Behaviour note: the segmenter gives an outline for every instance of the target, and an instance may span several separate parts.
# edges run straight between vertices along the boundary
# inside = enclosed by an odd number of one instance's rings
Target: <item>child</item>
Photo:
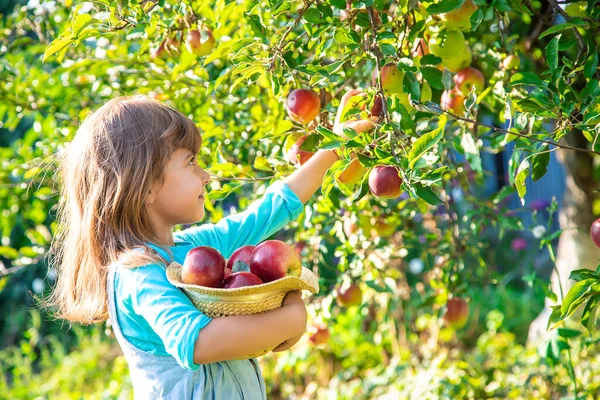
[[[256,315],[226,317],[212,320],[196,309],[184,293],[168,282],[164,268],[173,261],[183,263],[187,252],[198,245],[216,247],[227,259],[238,247],[260,243],[299,215],[303,205],[320,186],[325,173],[338,158],[334,151],[320,150],[304,165],[284,180],[274,183],[263,196],[245,211],[223,219],[216,224],[207,224],[173,233],[173,226],[194,223],[203,218],[206,186],[211,176],[199,166],[196,156],[201,144],[200,132],[193,122],[177,111],[158,102],[142,97],[112,99],[87,118],[64,153],[60,155],[61,198],[58,216],[58,231],[53,244],[52,262],[58,273],[57,283],[45,305],[54,308],[57,317],[86,324],[109,320],[128,363],[136,399],[266,399],[265,384],[255,359],[235,360],[246,355],[277,346],[274,351],[285,351],[300,339],[306,328],[306,311],[300,292],[293,292],[287,295],[281,308]],[[340,114],[348,99],[360,92],[352,90],[345,94],[339,107],[334,130],[341,133],[343,124],[361,133],[371,128],[372,122],[365,120],[340,122]]]

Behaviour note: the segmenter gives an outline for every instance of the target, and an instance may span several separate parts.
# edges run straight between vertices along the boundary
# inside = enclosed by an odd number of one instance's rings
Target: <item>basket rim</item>
[[[180,275],[182,265],[176,262],[172,262],[166,269],[168,279],[170,283],[179,288],[198,294],[222,297],[232,297],[244,295],[253,295],[270,292],[282,292],[287,291],[289,286],[298,286],[298,289],[308,290],[315,294],[319,292],[318,279],[314,273],[307,268],[302,267],[301,277],[293,276],[287,276],[274,281],[257,285],[234,288],[213,288],[190,284],[186,284],[177,279]]]

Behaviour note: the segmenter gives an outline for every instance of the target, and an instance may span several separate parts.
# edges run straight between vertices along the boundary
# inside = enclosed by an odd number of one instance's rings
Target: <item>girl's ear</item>
[[[154,201],[154,196],[152,190],[148,192],[145,203],[147,204],[144,204],[148,207],[152,207],[152,205]]]

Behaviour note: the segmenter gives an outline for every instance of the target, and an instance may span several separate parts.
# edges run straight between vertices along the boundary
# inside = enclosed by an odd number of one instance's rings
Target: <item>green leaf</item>
[[[529,173],[529,169],[530,165],[529,161],[525,158],[519,165],[515,179],[515,183],[519,197],[524,198],[527,189],[525,183],[527,177]]]
[[[586,303],[581,315],[581,323],[590,331],[592,330],[595,324],[596,309],[598,304],[600,301],[600,295],[595,295],[590,297]]]
[[[268,171],[271,172],[272,168],[267,158],[262,156],[258,156],[255,160],[253,166],[256,169],[264,171]]]
[[[74,38],[77,38],[83,29],[92,23],[98,20],[93,19],[91,15],[83,13],[84,14],[78,14],[71,26],[70,29]]]
[[[423,76],[426,82],[430,84],[430,86],[436,89],[440,90],[444,90],[444,85],[442,81],[442,72],[436,68],[430,67],[424,67],[420,69]]]
[[[428,6],[426,10],[430,14],[439,14],[448,12],[454,10],[458,8],[463,4],[465,0],[447,0],[439,3]]]
[[[539,39],[541,39],[549,35],[579,26],[586,25],[586,23],[582,21],[577,21],[579,22],[571,22],[560,24],[553,26],[542,33],[539,37]]]
[[[591,79],[593,75],[596,71],[597,70],[598,62],[599,57],[597,52],[593,52],[593,54],[589,56],[584,67],[584,74],[586,78]]]
[[[258,37],[262,39],[266,39],[266,35],[264,25],[261,21],[259,16],[257,15],[250,15],[246,13],[244,13],[246,21],[251,28],[254,33],[255,37]]]
[[[332,131],[321,125],[319,125],[316,129],[317,133],[321,134],[323,137],[332,140],[338,140],[341,138]]]
[[[18,251],[15,249],[11,247],[7,246],[0,246],[0,255],[9,259],[16,259],[18,256]]]
[[[442,83],[445,90],[449,91],[453,88],[455,84],[452,73],[447,69],[444,69],[443,73],[442,74]]]
[[[236,190],[242,186],[242,184],[226,184],[222,189],[218,189],[212,190],[208,193],[209,198],[212,200],[221,200],[228,196],[230,193]]]
[[[558,35],[552,39],[546,47],[546,56],[547,62],[551,71],[554,71],[558,66],[559,56],[558,51],[558,45],[561,35]]]
[[[466,158],[470,165],[473,170],[478,172],[482,172],[482,164],[479,150],[473,138],[473,137],[469,131],[465,131],[462,136],[461,141],[461,145],[465,153]]]
[[[303,19],[307,21],[312,23],[317,24],[325,22],[322,18],[321,12],[318,10],[314,8],[310,8],[303,14]]]
[[[403,88],[404,92],[410,94],[412,99],[420,99],[421,95],[421,91],[419,82],[415,76],[412,72],[406,72],[404,76],[403,83]]]
[[[431,187],[421,185],[420,183],[415,183],[411,186],[415,189],[414,190],[418,197],[424,200],[428,203],[435,206],[440,205],[445,203],[434,193]]]
[[[546,174],[547,169],[550,159],[550,153],[546,150],[542,152],[537,154],[532,157],[532,180],[537,181],[541,178]],[[546,148],[546,146],[543,146],[542,149]]]
[[[442,58],[436,56],[432,54],[427,54],[422,57],[420,61],[421,65],[437,65],[441,63],[443,61]],[[437,71],[440,75],[441,77],[441,71],[440,71],[436,68],[435,67],[435,71]]]
[[[536,74],[529,72],[518,72],[511,78],[510,83],[514,85],[533,85],[537,87],[542,88],[546,87],[546,83],[539,78]]]
[[[65,36],[59,37],[50,43],[45,50],[43,58],[44,63],[49,57],[62,50],[66,48],[75,41],[70,33]]]
[[[558,328],[557,330],[558,336],[565,338],[574,338],[579,336],[583,333],[582,332],[578,330],[567,328]]]
[[[571,316],[590,294],[591,289],[594,284],[598,282],[596,279],[585,279],[573,285],[563,300],[561,306],[561,316],[564,318]]]
[[[413,145],[408,155],[409,167],[412,169],[418,160],[442,139],[444,132],[445,118],[441,117],[439,123],[438,122],[439,127],[425,134],[418,139]]]
[[[238,272],[250,272],[250,269],[248,264],[243,261],[237,259],[232,267],[232,271],[233,273]]]
[[[575,270],[570,273],[569,279],[571,279],[576,281],[580,281],[586,279],[595,279],[599,281],[600,281],[600,273],[591,270],[585,269],[578,269],[580,270]]]

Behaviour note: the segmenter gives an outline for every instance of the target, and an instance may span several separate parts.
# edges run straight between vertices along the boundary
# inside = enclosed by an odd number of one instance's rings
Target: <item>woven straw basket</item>
[[[186,284],[181,281],[181,265],[173,261],[166,269],[167,277],[171,284],[183,290],[195,306],[206,315],[212,318],[216,318],[228,316],[254,314],[273,310],[281,307],[286,294],[294,290],[307,290],[313,293],[318,293],[319,287],[317,278],[309,269],[302,267],[301,277],[287,276],[271,282],[252,286],[229,289],[204,287],[196,285]],[[268,353],[272,348],[258,354],[250,355],[244,358],[254,358]]]

